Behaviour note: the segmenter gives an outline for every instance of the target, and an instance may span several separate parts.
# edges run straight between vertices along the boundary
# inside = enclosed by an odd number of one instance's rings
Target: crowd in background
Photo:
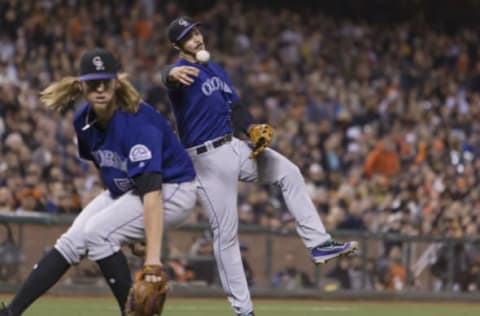
[[[305,177],[307,188],[328,230],[342,229],[397,233],[410,235],[477,236],[480,228],[480,73],[480,42],[478,30],[467,27],[449,31],[427,26],[420,21],[376,24],[329,17],[320,12],[287,10],[250,9],[236,1],[218,1],[218,3],[195,17],[205,22],[201,27],[214,60],[224,65],[240,95],[258,122],[270,122],[276,129],[273,147],[297,164]],[[184,11],[174,2],[149,0],[135,1],[31,1],[7,0],[0,4],[0,208],[13,211],[30,210],[55,213],[76,213],[103,188],[91,165],[77,158],[71,110],[61,114],[49,112],[39,104],[38,92],[52,81],[77,73],[79,56],[88,48],[102,46],[116,53],[125,71],[147,101],[171,118],[166,92],[160,81],[159,69],[176,58],[166,39],[166,25]],[[243,184],[239,197],[239,211],[241,224],[255,224],[274,229],[293,228],[294,223],[275,187]],[[472,251],[468,262],[480,261],[479,251]],[[193,221],[204,221],[205,217],[200,210]]]

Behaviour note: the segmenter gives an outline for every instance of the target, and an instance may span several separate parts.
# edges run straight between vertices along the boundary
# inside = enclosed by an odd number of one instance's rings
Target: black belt
[[[212,142],[213,149],[214,148],[216,148],[232,140],[232,134],[227,134],[222,137]],[[208,151],[208,147],[205,145],[201,146],[196,148],[196,152],[197,154],[201,154],[206,152]]]

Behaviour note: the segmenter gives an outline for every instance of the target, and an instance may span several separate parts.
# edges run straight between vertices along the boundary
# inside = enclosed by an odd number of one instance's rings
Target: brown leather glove
[[[274,131],[272,126],[268,124],[255,124],[250,126],[248,133],[251,142],[254,146],[252,152],[249,157],[252,159],[258,156],[266,147],[270,145],[273,138]]]
[[[135,281],[129,292],[129,293],[125,308],[125,312],[127,316],[146,316],[161,315],[165,302],[168,289],[168,279],[163,266],[152,266],[148,265],[136,273]]]

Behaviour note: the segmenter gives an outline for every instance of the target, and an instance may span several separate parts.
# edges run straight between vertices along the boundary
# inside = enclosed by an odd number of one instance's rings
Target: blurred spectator
[[[286,253],[283,262],[284,268],[277,272],[275,274],[272,280],[273,287],[282,289],[286,289],[293,290],[291,289],[309,288],[313,286],[313,283],[307,273],[298,269],[296,265],[294,257],[292,253]]]
[[[364,288],[366,290],[381,290],[383,287],[379,278],[378,270],[374,259],[368,259],[365,267],[364,274],[365,281]],[[357,258],[352,260],[357,261]]]
[[[5,238],[0,241],[0,280],[4,282],[7,281],[11,281],[17,279],[19,276],[19,272],[21,264],[24,259],[24,254],[21,249],[14,240],[11,228],[8,223],[4,223],[5,231]]]
[[[44,197],[40,188],[36,188],[34,184],[26,183],[26,186],[18,189],[15,195],[15,198],[18,204],[17,211],[43,211],[45,206],[44,201]],[[39,184],[41,183],[36,182]]]
[[[14,201],[13,196],[9,189],[6,187],[1,187],[0,190],[0,210],[5,210],[10,211],[14,210]]]
[[[327,275],[327,277],[331,278],[337,281],[340,289],[348,290],[352,288],[351,275],[349,259],[348,257],[340,257],[336,262],[335,268],[330,271]]]
[[[388,259],[388,265],[385,277],[385,288],[391,290],[400,291],[404,289],[406,285],[407,279],[407,269],[403,263],[402,255],[400,247],[394,246],[396,247],[391,248]]]
[[[353,230],[365,230],[366,228],[364,221],[362,217],[361,210],[360,208],[353,208],[353,207],[348,209],[348,214],[346,214],[342,220],[338,223],[336,228],[338,229]]]
[[[369,277],[363,269],[362,264],[362,257],[358,255],[350,257],[350,265],[348,271],[350,283],[350,288],[353,290],[365,289],[362,286],[363,279],[363,275],[365,275],[365,282],[368,284],[365,284],[365,288],[368,289],[372,289],[371,283],[370,285],[369,282]]]
[[[215,260],[213,254],[213,249],[212,240],[204,236],[200,236],[193,243],[189,253],[188,261],[186,265],[193,273],[194,279],[203,281],[210,285],[214,283],[217,273],[216,265]]]
[[[467,290],[470,292],[478,292],[480,289],[480,258],[475,258],[475,259],[471,264],[466,278],[468,281]]]
[[[365,163],[365,172],[368,177],[376,173],[380,173],[385,175],[392,176],[399,172],[400,166],[399,157],[394,145],[391,140],[385,139],[382,141],[377,142],[376,147],[367,155]]]
[[[469,267],[467,255],[463,246],[461,243],[453,243],[453,252],[451,253],[448,246],[446,245],[440,248],[437,253],[437,257],[431,267],[432,274],[437,278],[435,286],[435,290],[442,290],[465,291],[468,289],[470,280],[468,279],[469,273],[474,272],[475,274],[475,269]],[[449,264],[453,265],[452,270],[453,273],[450,277]],[[451,288],[449,288],[448,280],[452,278]],[[452,254],[452,259],[450,256]]]
[[[190,281],[195,279],[195,274],[191,267],[189,267],[186,259],[178,249],[174,248],[170,248],[169,255],[169,259],[167,263],[167,273],[170,280],[181,282],[185,282]]]

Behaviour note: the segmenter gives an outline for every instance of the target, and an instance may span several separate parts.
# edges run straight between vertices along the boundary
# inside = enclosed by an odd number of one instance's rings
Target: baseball
[[[210,53],[206,50],[201,50],[197,52],[195,56],[198,62],[199,61],[201,63],[207,63],[210,58]]]

